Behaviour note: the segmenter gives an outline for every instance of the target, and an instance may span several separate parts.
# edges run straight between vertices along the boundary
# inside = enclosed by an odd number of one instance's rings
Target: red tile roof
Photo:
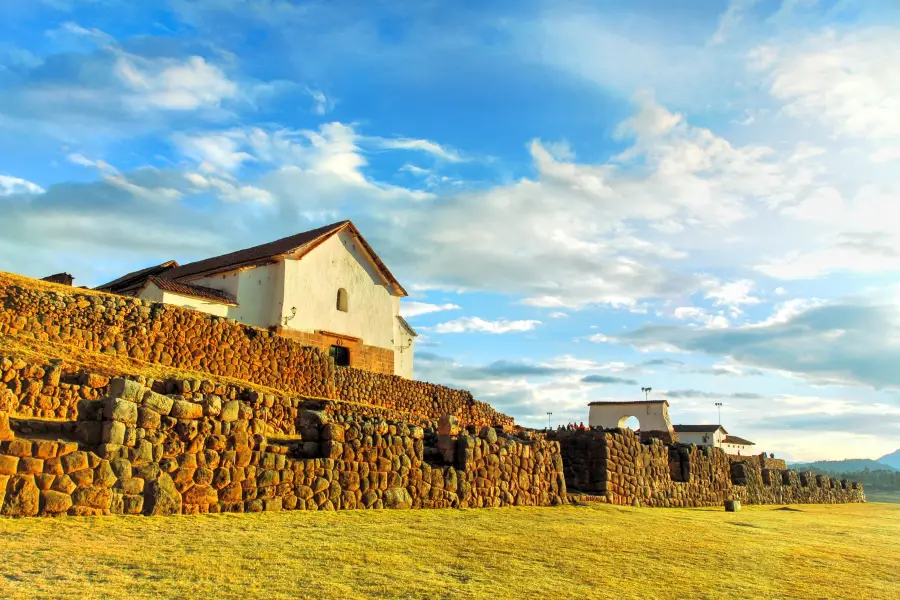
[[[151,276],[147,278],[147,282],[155,285],[161,290],[179,295],[208,300],[219,303],[237,306],[237,302],[235,298],[226,292],[212,288],[184,283],[172,280],[164,277]]]
[[[187,264],[175,267],[164,274],[166,278],[180,280],[191,279],[229,271],[272,263],[288,255],[296,255],[301,258],[333,235],[344,229],[349,229],[358,239],[381,273],[396,289],[401,296],[407,296],[406,292],[350,220],[346,220],[284,238],[272,242]]]
[[[728,435],[724,438],[723,443],[726,443],[740,445],[754,445],[756,444],[746,439],[736,436]]]
[[[713,424],[687,425],[677,424],[672,426],[675,432],[692,433],[700,433],[713,432],[721,428],[727,435],[727,431],[719,425]]]
[[[148,277],[159,275],[164,272],[170,270],[174,267],[178,267],[177,261],[171,260],[160,264],[132,272],[100,286],[94,289],[101,291],[121,294],[125,292],[142,287]]]

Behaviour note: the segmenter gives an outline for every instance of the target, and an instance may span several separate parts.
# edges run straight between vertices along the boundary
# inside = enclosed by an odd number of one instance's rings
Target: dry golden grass
[[[80,294],[96,296],[110,296],[111,294],[96,291],[75,286],[71,286],[49,282],[14,273],[4,271],[0,270],[0,279],[5,279],[17,285],[26,286],[35,289],[58,292],[69,294]]]
[[[14,599],[51,598],[312,598],[321,599],[392,598],[519,598],[734,599],[757,598],[802,599],[900,599],[900,506],[886,504],[797,506],[798,512],[756,506],[733,514],[717,509],[638,509],[608,506],[415,511],[350,511],[338,513],[287,513],[150,518],[136,517],[0,520],[0,597]]]

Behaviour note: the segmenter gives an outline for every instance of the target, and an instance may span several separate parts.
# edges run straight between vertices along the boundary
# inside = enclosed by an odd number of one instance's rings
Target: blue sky
[[[586,420],[589,400],[641,398],[642,385],[669,399],[675,423],[714,422],[719,400],[726,429],[790,459],[877,457],[896,449],[900,423],[900,304],[897,201],[900,163],[900,9],[895,2],[780,0],[597,2],[371,2],[45,0],[0,6],[0,269],[38,276],[68,270],[80,285],[96,285],[130,270],[170,259],[189,261],[270,240],[344,218],[352,218],[411,293],[402,310],[419,332],[416,377],[469,389],[527,425]]]

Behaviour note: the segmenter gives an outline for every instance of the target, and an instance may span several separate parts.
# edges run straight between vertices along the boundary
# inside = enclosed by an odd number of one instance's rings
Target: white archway
[[[639,431],[641,427],[638,417],[631,415],[624,416],[619,420],[618,427],[621,428],[626,428],[630,429],[634,431]]]

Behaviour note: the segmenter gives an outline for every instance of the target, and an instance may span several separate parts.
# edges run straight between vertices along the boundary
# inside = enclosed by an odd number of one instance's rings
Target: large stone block
[[[343,425],[332,423],[323,426],[321,431],[323,440],[327,441],[344,442],[345,438],[345,431]]]
[[[40,492],[32,475],[12,475],[9,480],[6,487],[6,495],[0,513],[4,515],[17,517],[38,515]]]
[[[452,436],[458,435],[460,431],[460,426],[459,419],[452,415],[445,414],[439,419],[438,426],[438,431],[439,435]]]
[[[383,499],[383,503],[386,508],[399,509],[408,509],[412,507],[412,498],[407,489],[402,487],[397,487],[393,488],[390,488],[384,491]]]
[[[171,411],[173,405],[175,401],[174,399],[152,391],[147,391],[143,397],[143,401],[142,405],[146,408],[161,415],[168,415]]]
[[[126,426],[124,422],[118,421],[105,421],[102,425],[102,442],[106,444],[125,445]]]
[[[112,497],[111,489],[95,486],[76,489],[72,494],[73,505],[84,506],[101,510],[109,510]]]
[[[237,400],[232,400],[225,403],[222,407],[221,412],[219,417],[222,422],[232,422],[238,419],[240,412],[240,402]]]
[[[13,475],[18,472],[18,465],[20,460],[20,457],[5,455],[0,455],[0,474]]]
[[[0,412],[0,441],[5,441],[14,439],[14,433],[10,428],[9,423],[8,416],[6,412]]]
[[[113,397],[120,398],[134,402],[139,402],[145,391],[144,387],[135,381],[122,378],[114,378],[109,381],[108,392],[108,396]]]
[[[171,409],[170,416],[179,419],[193,420],[202,418],[203,414],[203,405],[194,403],[183,400],[175,400]]]
[[[179,514],[182,507],[182,497],[176,488],[174,483],[169,475],[161,472],[158,478],[147,483],[144,496],[144,514],[153,516]]]
[[[133,427],[137,424],[138,412],[138,405],[132,401],[119,398],[107,398],[104,402],[104,406],[103,415],[105,419],[115,421],[121,422],[128,426]]]
[[[89,468],[88,453],[83,451],[76,451],[61,457],[61,461],[64,471],[67,473],[78,471]]]
[[[73,504],[71,496],[67,493],[51,490],[45,490],[40,492],[40,504],[42,513],[51,514],[59,514],[66,513]]]

